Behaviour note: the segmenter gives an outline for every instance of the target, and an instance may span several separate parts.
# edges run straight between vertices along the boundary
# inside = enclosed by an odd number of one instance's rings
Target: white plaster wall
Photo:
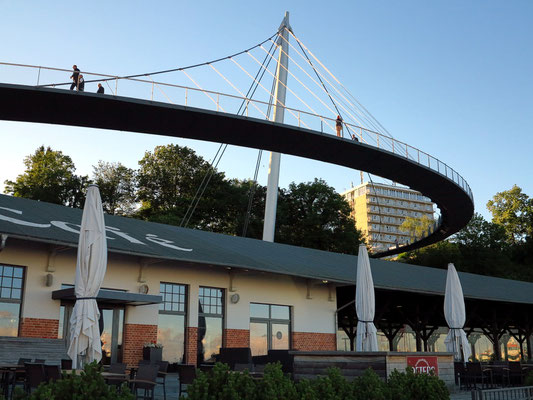
[[[149,288],[149,294],[159,294],[159,283],[164,282],[185,284],[189,286],[188,319],[188,326],[196,328],[198,320],[198,286],[207,286],[225,289],[226,297],[225,326],[230,329],[249,329],[249,302],[285,305],[291,306],[292,314],[292,331],[299,332],[335,333],[334,322],[334,314],[336,307],[335,291],[331,288],[333,301],[329,301],[330,292],[326,284],[314,283],[310,289],[311,299],[307,299],[307,284],[305,279],[273,274],[232,270],[234,292],[230,292],[230,271],[222,267],[214,266],[193,265],[170,261],[164,261],[144,266],[142,275]],[[47,245],[10,240],[0,255],[0,263],[27,266],[22,317],[59,319],[60,302],[51,299],[51,291],[60,289],[62,284],[73,284],[75,275],[76,249],[70,249],[58,253],[53,263],[54,286],[46,287],[44,282],[47,271],[49,252]],[[138,257],[109,254],[107,272],[102,287],[126,290],[137,293],[140,285],[141,265]],[[126,306],[125,322],[139,324],[158,324],[158,305],[136,307]],[[233,304],[228,300],[233,293],[239,294],[240,300],[237,304]]]

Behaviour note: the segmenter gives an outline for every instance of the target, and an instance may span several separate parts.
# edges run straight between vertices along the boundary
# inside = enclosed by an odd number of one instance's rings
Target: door
[[[105,366],[111,363],[122,362],[123,354],[123,337],[124,315],[124,308],[120,307],[114,307],[99,305],[100,313],[101,314],[99,324],[101,334],[102,352],[102,362]],[[68,348],[70,339],[70,318],[74,304],[65,304],[61,306],[60,315],[60,322],[59,337],[65,339],[67,348]]]

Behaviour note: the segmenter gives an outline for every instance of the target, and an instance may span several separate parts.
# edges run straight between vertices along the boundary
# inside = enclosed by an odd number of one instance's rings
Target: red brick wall
[[[336,337],[334,333],[330,334],[326,333],[298,332],[292,332],[292,350],[311,351],[317,351],[321,350],[328,351],[336,351]]]
[[[197,361],[197,349],[198,327],[186,327],[185,354],[185,360],[187,364],[192,365],[196,365]]]
[[[223,337],[223,347],[229,348],[234,347],[250,347],[250,331],[243,329],[225,329]]]
[[[144,343],[152,342],[157,340],[157,325],[131,324],[125,324],[124,331],[124,337],[123,341],[124,345],[123,358],[123,362],[131,366],[136,365],[143,358],[142,351]]]
[[[26,318],[22,318],[20,325],[19,337],[26,337],[41,338],[58,339],[58,334],[59,320],[51,319]]]

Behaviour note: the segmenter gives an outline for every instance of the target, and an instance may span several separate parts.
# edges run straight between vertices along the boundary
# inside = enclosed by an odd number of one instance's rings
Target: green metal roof
[[[105,215],[105,220],[108,231],[108,252],[126,254],[152,258],[165,259],[268,272],[347,284],[355,284],[357,257],[353,256],[245,238],[213,233],[115,216]],[[81,222],[82,210],[31,200],[4,195],[0,195],[0,232],[21,239],[76,247],[78,240],[77,231]],[[376,288],[443,295],[445,290],[446,274],[444,270],[375,259],[370,261]],[[465,297],[500,301],[533,304],[533,283],[523,282],[464,273],[459,273]]]

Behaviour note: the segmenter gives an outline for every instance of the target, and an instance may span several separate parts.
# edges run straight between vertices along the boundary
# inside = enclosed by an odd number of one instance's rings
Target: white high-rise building
[[[371,183],[367,182],[350,189],[342,194],[350,203],[352,210],[352,215],[356,222],[356,227],[364,233],[368,243],[374,251],[383,251],[395,246],[407,243],[411,240],[408,232],[404,232],[399,229],[406,217],[422,218],[425,214],[430,220],[434,221],[434,203],[419,192],[408,188],[378,183]]]

